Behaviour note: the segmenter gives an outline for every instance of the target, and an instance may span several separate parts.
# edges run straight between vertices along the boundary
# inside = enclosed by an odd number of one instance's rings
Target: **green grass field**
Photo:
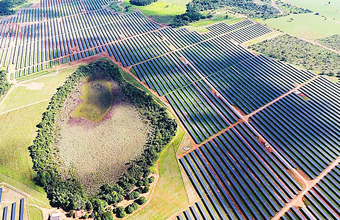
[[[158,1],[146,6],[139,6],[131,5],[128,0],[124,0],[124,3],[120,6],[124,7],[127,6],[131,6],[129,10],[141,10],[144,14],[157,22],[165,24],[170,24],[176,15],[183,14],[186,10],[186,4],[190,2],[190,0],[158,0]]]
[[[179,133],[175,141],[169,146],[165,149],[160,159],[159,168],[159,173],[160,177],[158,181],[153,195],[149,204],[145,207],[131,216],[127,217],[128,220],[153,219],[161,220],[162,219],[166,219],[180,210],[189,203],[184,184],[181,174],[180,168],[176,158],[176,153],[179,146],[185,134],[182,128],[180,128]]]
[[[312,14],[298,14],[294,15],[290,15],[285,17],[276,18],[265,20],[257,20],[260,22],[281,30],[288,33],[301,37],[306,39],[313,40],[330,36],[336,34],[340,34],[340,24],[330,20],[326,20],[320,16]],[[294,20],[290,21],[291,17]]]
[[[82,87],[82,93],[80,98],[84,101],[78,105],[75,110],[71,113],[71,117],[76,117],[85,118],[95,122],[101,121],[109,110],[112,104],[114,99],[113,94],[111,90],[111,82],[101,79],[96,79],[91,82],[88,77],[85,79],[85,83]]]
[[[33,206],[29,206],[29,214],[30,220],[43,220],[43,215],[40,209],[37,208]]]
[[[199,21],[190,23],[189,24],[188,26],[183,26],[186,28],[191,31],[197,31],[201,33],[209,32],[208,31],[208,29],[206,29],[207,26],[220,22],[224,21],[225,22],[228,24],[232,24],[244,20],[244,18],[236,17],[235,15],[229,14],[228,13],[228,17],[226,20],[225,15],[226,15],[224,10],[218,10],[213,13],[213,17],[209,19],[203,19]],[[203,14],[207,14],[209,12],[207,12]]]
[[[316,12],[321,14],[332,19],[334,18],[339,21],[340,21],[340,1],[338,0],[283,0],[286,2],[296,6],[309,9],[316,13]],[[330,3],[330,4],[327,3],[331,2]]]
[[[72,67],[62,71],[58,75],[48,76],[44,76],[44,77],[24,82],[14,89],[9,95],[2,105],[0,105],[0,114],[13,109],[18,108],[38,102],[45,100],[50,99],[55,92],[58,87],[65,81],[66,77],[76,70],[76,67]]]
[[[0,106],[0,180],[5,182],[33,196],[30,203],[47,207],[49,204],[43,189],[39,187],[32,181],[34,177],[34,173],[32,169],[32,162],[30,157],[28,148],[32,143],[36,135],[36,125],[41,121],[42,115],[48,105],[50,99],[56,90],[65,80],[67,76],[75,70],[75,68],[71,68],[64,71],[61,71],[59,75],[50,76],[46,76],[42,78],[27,82],[22,86],[17,87],[10,93],[6,99]]]

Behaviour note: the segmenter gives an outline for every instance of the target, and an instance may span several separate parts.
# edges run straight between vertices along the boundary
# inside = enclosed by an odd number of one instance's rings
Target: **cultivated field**
[[[110,104],[107,113],[98,115],[94,119],[92,113],[93,107],[91,103],[85,102],[79,104],[81,96],[88,99],[85,94],[81,94],[81,90],[82,84],[79,84],[66,102],[64,107],[57,120],[56,127],[58,134],[56,145],[58,149],[59,160],[65,170],[64,175],[74,168],[76,174],[88,193],[94,193],[102,185],[106,183],[115,182],[118,178],[126,169],[126,163],[140,155],[144,148],[147,138],[149,130],[148,122],[142,119],[138,111],[129,102],[124,96],[118,83],[100,79],[91,82],[93,86],[99,83],[111,86],[112,93],[109,96],[109,101],[104,99],[105,102]],[[80,105],[83,110],[82,115],[89,116],[89,120],[85,118],[74,117],[73,113]],[[98,108],[98,106],[107,107],[105,104],[101,103],[102,100],[96,99],[97,104],[94,108]],[[102,94],[89,97],[94,100],[108,92],[104,89]],[[111,95],[115,98],[111,107],[112,100]],[[102,120],[98,120],[101,116]]]

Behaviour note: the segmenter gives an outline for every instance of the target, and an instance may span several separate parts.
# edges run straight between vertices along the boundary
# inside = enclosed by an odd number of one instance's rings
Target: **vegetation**
[[[121,6],[120,8],[118,4],[120,2],[112,2],[109,6],[110,9],[115,12],[121,12],[122,10]]]
[[[0,99],[1,101],[1,97],[7,93],[11,86],[11,85],[7,80],[7,76],[5,71],[1,70],[0,71]]]
[[[138,6],[130,4],[129,0],[124,0],[124,2],[120,5],[123,7],[129,10],[130,11],[137,10],[141,10],[144,14],[152,19],[157,22],[164,24],[170,24],[173,20],[176,15],[184,13],[186,9],[186,4],[191,0],[158,0],[157,2],[153,2],[152,4],[144,6]]]
[[[81,98],[83,102],[79,104],[75,110],[71,113],[71,117],[76,117],[85,118],[95,122],[101,121],[109,110],[112,104],[114,99],[113,94],[111,87],[112,86],[109,81],[92,79],[90,81],[88,76],[85,81],[85,83],[82,87],[82,94]]]
[[[340,51],[340,35],[338,34],[334,35],[324,38],[320,39],[318,39],[318,42],[326,46],[335,50]]]
[[[283,35],[252,45],[248,48],[267,55],[274,58],[290,63],[321,74],[325,74],[330,76],[334,76],[338,75],[340,78],[340,55],[318,46],[289,35]]]
[[[283,0],[286,2],[296,6],[309,9],[321,15],[323,15],[331,19],[334,19],[340,21],[340,12],[339,14],[340,6],[340,1],[336,0]]]
[[[294,6],[294,5],[287,3],[286,1],[276,0],[275,2],[277,6],[281,9],[284,15],[294,14],[311,13],[312,13],[312,11],[308,9],[303,8]]]
[[[274,18],[265,20],[259,19],[258,21],[267,25],[291,34],[307,39],[311,40],[315,40],[320,38],[324,38],[336,34],[340,34],[340,24],[328,19],[323,18],[323,17],[312,14],[292,14],[285,17]]]
[[[0,1],[0,16],[5,15],[10,15],[15,13],[15,12],[14,8],[19,5],[23,4],[27,2],[27,0],[4,0]]]
[[[43,186],[47,193],[52,205],[60,207],[67,210],[83,209],[89,206],[88,203],[92,203],[94,211],[98,212],[99,216],[103,212],[101,202],[104,201],[114,205],[121,200],[123,195],[127,195],[132,189],[138,180],[149,177],[150,169],[158,158],[159,153],[175,134],[177,127],[175,120],[169,118],[165,108],[158,105],[152,98],[143,91],[125,82],[120,73],[119,69],[112,62],[105,59],[102,59],[87,66],[82,66],[68,78],[64,84],[58,90],[52,98],[50,103],[43,115],[42,121],[38,125],[38,133],[30,150],[33,163],[33,168],[37,173],[37,182]],[[53,157],[51,145],[53,141],[54,133],[54,123],[58,113],[62,108],[65,101],[68,97],[77,83],[84,77],[99,73],[107,75],[120,84],[125,94],[131,102],[151,123],[153,132],[150,136],[143,154],[138,158],[130,162],[128,169],[116,184],[107,184],[102,187],[100,193],[96,196],[98,200],[89,200],[84,192],[83,186],[74,175],[70,175],[66,180],[62,178],[57,163]]]
[[[158,0],[130,0],[130,3],[133,5],[141,6],[145,6],[157,1]]]
[[[178,211],[179,211],[189,203],[188,197],[182,177],[179,165],[176,157],[176,153],[184,137],[185,133],[183,129],[179,127],[179,132],[177,135],[175,140],[162,152],[161,157],[159,161],[159,180],[158,180],[154,190],[153,195],[149,203],[142,209],[127,218],[128,220],[151,219],[155,219],[164,220],[168,218]]]
[[[33,206],[29,206],[29,217],[30,219],[39,220],[43,220],[43,216],[42,211],[38,208]]]
[[[258,18],[267,19],[275,17],[282,16],[289,14],[309,13],[312,11],[305,9],[299,8],[283,2],[277,0],[277,3],[283,12],[281,15],[280,12],[277,8],[273,7],[271,0],[261,0],[260,2],[239,0],[193,0],[185,6],[187,7],[185,14],[177,15],[174,20],[171,24],[172,27],[177,27],[181,26],[188,25],[188,23],[194,22],[204,18],[211,18],[214,16],[210,15],[206,16],[199,12],[211,10],[216,10],[223,7],[224,8],[235,13],[244,14],[252,18]]]

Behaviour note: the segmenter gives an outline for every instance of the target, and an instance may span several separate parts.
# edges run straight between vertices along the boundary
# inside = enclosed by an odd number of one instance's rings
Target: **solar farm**
[[[27,218],[25,212],[25,200],[26,199],[22,198],[18,201],[13,200],[9,201],[7,200],[10,199],[18,199],[14,197],[16,196],[10,195],[10,194],[6,188],[0,188],[0,202],[1,212],[0,210],[2,220],[8,220],[6,219],[13,220],[23,220]]]
[[[190,136],[192,143],[191,149],[178,156],[178,162],[195,189],[199,199],[170,218],[179,220],[206,219],[340,219],[340,85],[313,73],[250,51],[241,44],[272,32],[270,28],[248,19],[229,25],[221,21],[208,27],[209,32],[203,34],[183,28],[175,29],[156,23],[138,11],[127,14],[115,13],[107,8],[109,1],[78,0],[74,1],[58,0],[41,0],[39,7],[25,9],[0,21],[0,66],[6,69],[12,80],[38,75],[57,66],[75,63],[97,55],[109,57],[161,98],[175,114],[179,122]]]

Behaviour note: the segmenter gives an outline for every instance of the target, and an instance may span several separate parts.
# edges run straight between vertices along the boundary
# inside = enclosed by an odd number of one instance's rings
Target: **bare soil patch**
[[[84,185],[86,193],[91,194],[96,192],[100,186],[106,183],[114,183],[127,168],[126,163],[140,155],[144,148],[150,129],[149,122],[141,117],[140,113],[129,101],[124,95],[118,83],[112,81],[112,90],[114,97],[114,101],[110,109],[104,118],[99,122],[90,121],[84,118],[70,118],[71,113],[81,101],[81,87],[85,82],[81,82],[75,88],[65,103],[63,110],[59,113],[55,128],[56,132],[56,136],[55,145],[58,159],[61,165],[61,172],[66,177],[70,171],[74,171],[80,181]]]
[[[23,84],[21,85],[27,88],[25,89],[32,90],[39,90],[43,88],[45,86],[43,85],[45,84],[41,83],[31,82],[33,83]]]

